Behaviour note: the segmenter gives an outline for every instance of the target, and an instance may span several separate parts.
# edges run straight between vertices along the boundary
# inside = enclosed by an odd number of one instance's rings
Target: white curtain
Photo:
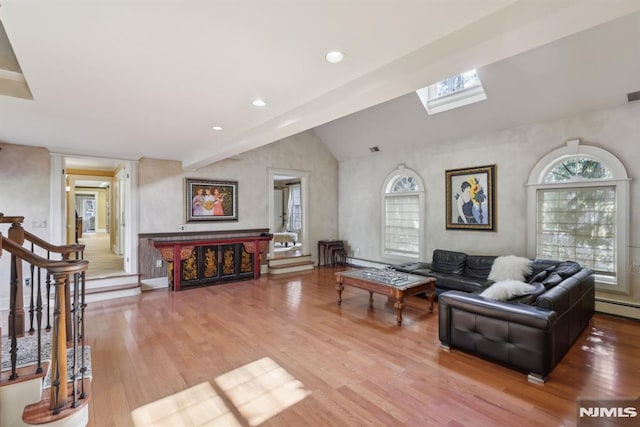
[[[284,231],[291,232],[295,232],[299,234],[302,228],[301,195],[301,184],[294,184],[289,186],[289,194],[287,212],[287,219]]]

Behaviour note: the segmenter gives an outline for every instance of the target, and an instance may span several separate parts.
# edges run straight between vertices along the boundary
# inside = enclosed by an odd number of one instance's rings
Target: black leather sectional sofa
[[[466,292],[478,292],[494,283],[488,279],[495,256],[476,256],[458,252],[437,249],[433,252],[432,263],[417,262],[395,265],[391,266],[396,270],[403,272],[434,277],[436,278],[436,294],[449,290],[458,290]]]
[[[459,252],[436,250],[431,263],[411,263],[392,266],[399,271],[435,277],[439,308],[439,339],[444,350],[459,349],[528,373],[528,379],[533,382],[543,382],[586,327],[595,311],[595,289],[593,272],[574,263],[537,259],[531,260],[531,273],[524,279],[536,287],[532,293],[506,301],[499,301],[478,295],[493,283],[488,278],[495,256],[474,256]]]

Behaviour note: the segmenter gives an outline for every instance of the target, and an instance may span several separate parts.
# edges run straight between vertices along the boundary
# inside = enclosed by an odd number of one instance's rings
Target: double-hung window
[[[539,162],[530,176],[529,189],[529,239],[532,253],[538,258],[575,261],[594,270],[598,288],[628,293],[628,286],[626,274],[628,238],[628,180],[623,166],[613,155],[599,148],[579,145],[578,141],[570,141],[566,148],[554,151]]]

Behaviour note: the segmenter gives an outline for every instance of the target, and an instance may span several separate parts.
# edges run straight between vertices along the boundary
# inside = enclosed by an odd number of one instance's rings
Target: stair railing
[[[31,233],[23,228],[24,217],[20,216],[4,216],[0,215],[0,223],[11,223],[8,237],[17,244],[22,245],[26,242],[30,243],[30,251],[48,259],[57,259],[61,260],[78,259],[84,259],[84,253],[85,245],[80,244],[62,245],[54,245]],[[42,316],[42,312],[37,312],[37,307],[43,307],[33,298],[41,298],[40,288],[42,285],[42,278],[38,270],[36,277],[35,267],[32,264],[29,269],[30,273],[30,285],[29,324],[30,324],[29,333],[34,334],[34,317]],[[24,313],[22,308],[19,308],[17,317],[19,336],[21,336],[24,329]],[[51,276],[47,275],[45,280],[46,288],[46,298],[49,302],[51,292],[52,280]],[[51,328],[50,320],[51,318],[50,304],[46,305],[47,311],[46,315],[47,323],[46,329],[48,332]],[[67,317],[70,317],[70,297],[69,293],[70,289],[67,288],[66,292],[67,310]],[[67,325],[67,336],[71,336],[71,324]],[[19,269],[18,274],[20,275],[19,283],[22,283],[22,269]],[[20,300],[22,297],[22,285],[18,290]],[[81,299],[84,301],[84,292]]]
[[[54,288],[54,303],[52,332],[50,408],[55,416],[67,405],[74,407],[78,405],[78,400],[86,397],[84,390],[85,360],[84,313],[85,303],[84,299],[85,275],[88,265],[87,260],[75,259],[51,260],[38,255],[0,233],[0,249],[11,254],[10,281],[9,334],[11,338],[10,346],[11,372],[9,381],[18,379],[17,367],[18,335],[25,329],[22,321],[22,331],[17,327],[21,325],[18,317],[23,305],[21,294],[18,290],[21,286],[21,276],[22,262],[26,262],[33,271],[37,271],[37,277],[41,278],[43,273],[51,281]],[[41,315],[42,311],[41,288],[39,279],[37,288],[38,296],[35,303],[35,311],[37,315],[37,330],[38,354],[35,373],[42,373]],[[67,373],[67,347],[71,352],[71,374]],[[68,299],[70,286],[73,286],[73,301],[69,304]],[[69,402],[68,383],[70,377],[72,386],[71,402]],[[5,222],[8,217],[0,216],[0,222]],[[77,390],[77,381],[81,383],[81,391]],[[70,325],[71,334],[67,335],[67,325]]]
[[[41,251],[46,251],[46,259],[54,259],[51,254],[59,254],[55,257],[62,260],[77,259],[84,259],[84,253],[85,245],[81,244],[61,245],[54,245],[23,229],[24,236],[24,240],[30,243],[31,252],[38,253]],[[29,332],[33,334],[34,306],[34,290],[35,286],[31,286],[30,303],[30,327]],[[49,275],[46,281],[46,297],[49,298],[51,286],[51,279]],[[30,269],[30,282],[35,284],[34,269],[33,264]],[[66,300],[67,302],[67,309],[71,307],[69,303],[70,301],[69,289],[67,288]],[[49,306],[47,303],[47,322],[49,322],[50,316]],[[70,325],[67,325],[67,336],[70,336],[71,332]],[[47,323],[47,330],[51,330],[51,325]],[[37,279],[39,285],[41,279],[38,275]],[[81,297],[84,301],[84,292]],[[67,315],[70,315],[70,311],[68,311]]]

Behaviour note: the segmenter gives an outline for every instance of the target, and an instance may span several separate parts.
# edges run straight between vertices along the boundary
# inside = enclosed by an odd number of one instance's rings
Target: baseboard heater
[[[595,308],[597,312],[619,316],[633,319],[640,320],[640,305],[623,301],[619,301],[599,298],[595,298]]]

